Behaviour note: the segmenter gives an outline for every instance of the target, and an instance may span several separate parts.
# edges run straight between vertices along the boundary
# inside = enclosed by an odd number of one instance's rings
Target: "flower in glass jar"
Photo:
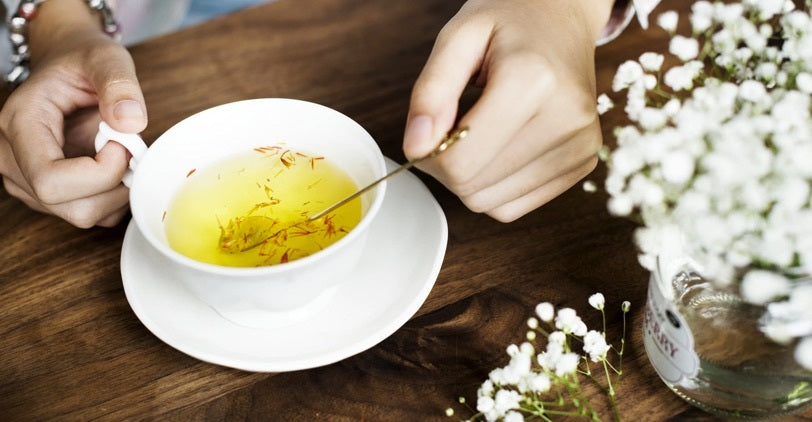
[[[668,49],[677,63],[666,70],[653,52],[621,64],[611,87],[615,91],[625,91],[624,110],[629,124],[616,129],[617,147],[601,153],[609,168],[604,187],[609,195],[608,208],[612,214],[633,217],[642,223],[635,233],[641,265],[653,271],[657,257],[682,254],[690,257],[706,277],[724,286],[737,285],[744,300],[766,308],[761,327],[765,334],[781,343],[797,342],[797,362],[812,370],[812,242],[812,18],[807,10],[798,10],[790,0],[749,0],[738,3],[712,3],[702,0],[691,5],[690,36],[676,35],[677,13],[663,12],[657,22],[672,35]]]

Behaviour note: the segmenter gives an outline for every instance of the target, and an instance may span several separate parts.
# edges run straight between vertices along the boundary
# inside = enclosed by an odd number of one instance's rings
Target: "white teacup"
[[[385,182],[362,196],[362,218],[358,225],[338,241],[313,255],[282,264],[250,268],[227,267],[200,262],[178,253],[169,246],[164,225],[164,214],[192,169],[202,169],[228,156],[267,145],[274,140],[282,140],[292,148],[318,153],[348,173],[358,186],[362,187],[385,175],[386,169],[382,153],[372,138],[360,125],[341,113],[320,105],[298,100],[273,98],[239,101],[207,109],[183,120],[165,132],[148,149],[139,136],[116,133],[102,122],[96,141],[97,151],[110,140],[122,143],[133,155],[128,173],[123,182],[130,187],[130,205],[136,226],[153,248],[167,258],[166,270],[198,297],[228,319],[240,325],[265,327],[288,323],[316,309],[344,281],[359,262],[370,224],[381,206],[385,191]]]

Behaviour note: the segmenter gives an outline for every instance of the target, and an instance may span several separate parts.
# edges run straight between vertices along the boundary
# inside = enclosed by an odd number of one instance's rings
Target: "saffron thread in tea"
[[[205,168],[199,168],[191,171],[166,214],[164,223],[169,245],[178,252],[198,261],[225,266],[248,267],[271,265],[288,262],[313,254],[337,241],[358,224],[361,218],[361,203],[359,199],[315,220],[308,220],[308,215],[313,215],[357,190],[357,186],[345,171],[320,155],[289,149],[283,144],[256,147],[251,151],[234,155]]]

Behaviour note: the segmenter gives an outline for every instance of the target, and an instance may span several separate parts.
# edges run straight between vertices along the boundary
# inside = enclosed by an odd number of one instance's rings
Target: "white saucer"
[[[227,320],[160,270],[166,259],[152,248],[131,221],[124,238],[121,256],[121,272],[126,297],[136,315],[151,332],[167,344],[197,359],[246,371],[273,372],[298,370],[330,364],[361,352],[385,339],[409,320],[426,299],[438,275],[445,252],[448,235],[446,219],[439,205],[421,181],[411,173],[406,172],[388,180],[387,194],[378,215],[372,224],[361,265],[349,281],[342,283],[320,311],[307,316],[288,326],[262,329],[239,326]],[[397,166],[387,158],[387,165],[391,169]]]

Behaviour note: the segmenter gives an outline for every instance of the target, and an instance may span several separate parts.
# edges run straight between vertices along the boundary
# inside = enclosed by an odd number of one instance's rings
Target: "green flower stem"
[[[608,362],[604,357],[603,361],[604,372],[606,376],[608,385],[607,389],[607,393],[615,420],[619,422],[620,418],[615,397],[615,391],[613,383],[609,373],[609,366]]]
[[[601,362],[603,363],[604,373],[606,377],[607,381],[607,394],[611,397],[609,398],[613,398],[615,394],[615,391],[609,371],[609,365],[606,359],[605,359]]]
[[[620,371],[613,366],[608,360],[604,360],[606,366],[607,365],[617,376],[619,378],[621,371]]]
[[[581,388],[577,375],[572,377],[572,382],[565,383],[571,398],[571,400],[574,406],[579,410],[581,415],[585,415],[590,414],[594,416],[595,413],[590,404],[589,400],[586,399]]]
[[[569,416],[582,417],[587,417],[579,412],[567,411],[546,410],[543,412],[547,415]],[[552,420],[546,417],[545,417],[546,420]],[[540,416],[544,417],[544,415],[538,415],[536,416]]]
[[[592,373],[588,358],[586,356],[582,356],[581,358],[584,362],[584,367],[585,365],[586,370],[577,369],[577,372],[589,377]]]
[[[661,89],[659,83],[658,84],[654,89],[653,89],[649,91],[649,93],[656,94],[662,97],[666,100],[670,100],[676,97],[672,94],[668,92]]]
[[[623,313],[622,311],[623,317],[622,316],[623,324],[621,342],[621,347],[618,353],[618,360],[617,379],[618,383],[622,374],[622,366],[623,356],[625,348],[625,339],[627,328],[627,321],[626,316],[628,312],[624,311]]]

